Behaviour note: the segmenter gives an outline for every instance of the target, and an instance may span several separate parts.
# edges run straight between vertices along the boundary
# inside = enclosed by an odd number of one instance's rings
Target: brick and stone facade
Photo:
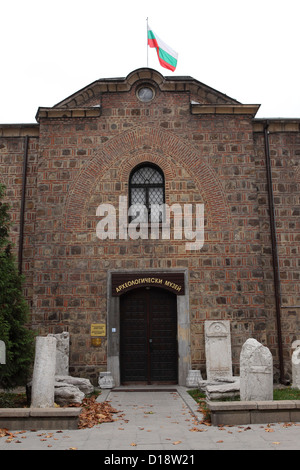
[[[230,319],[234,373],[239,374],[239,357],[242,345],[248,338],[253,337],[270,348],[274,359],[274,376],[276,381],[291,378],[291,345],[300,333],[300,119],[255,119],[259,106],[242,104],[190,77],[164,77],[153,69],[135,70],[123,79],[98,80],[51,108],[38,108],[37,125],[0,125],[0,182],[6,185],[6,198],[10,202],[13,225],[11,234],[26,280],[24,288],[31,310],[30,327],[42,335],[66,331],[70,333],[70,373],[90,378],[95,382],[100,371],[118,367],[118,345],[113,338],[111,318],[117,320],[118,300],[111,295],[111,276],[115,273],[185,273],[185,295],[178,300],[178,342],[182,350],[179,382],[184,383],[187,368],[199,368],[205,376],[204,320]],[[96,235],[98,205],[106,203],[118,207],[119,197],[128,195],[129,176],[133,168],[145,162],[155,164],[163,171],[165,182],[165,203],[170,204],[205,204],[204,246],[200,250],[186,252],[186,240],[116,239],[100,240]],[[266,159],[267,149],[270,156],[280,285],[279,314],[275,296],[272,239]],[[108,327],[99,347],[94,346],[91,337],[91,324],[104,324]],[[150,102],[139,101],[136,90],[142,85],[150,86],[156,94]],[[20,216],[24,188],[24,217]],[[26,169],[26,187],[23,176]]]

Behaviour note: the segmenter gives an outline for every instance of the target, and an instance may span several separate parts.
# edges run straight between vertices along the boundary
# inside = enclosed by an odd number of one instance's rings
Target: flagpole
[[[147,44],[146,42],[147,46],[147,69],[148,67],[148,16],[146,20],[147,22]]]

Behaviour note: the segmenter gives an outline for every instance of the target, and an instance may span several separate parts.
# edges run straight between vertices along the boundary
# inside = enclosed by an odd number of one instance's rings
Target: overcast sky
[[[147,66],[147,17],[151,27],[160,38],[179,54],[177,70],[172,72],[160,66],[154,49],[148,49],[149,66],[164,75],[189,76],[245,104],[262,104],[256,117],[271,117],[300,118],[299,66],[300,36],[300,0],[171,0],[50,0],[1,0],[0,13],[1,17],[0,36],[1,52],[0,123],[33,123],[39,106],[51,107],[80,89],[100,78],[125,77],[135,69]]]

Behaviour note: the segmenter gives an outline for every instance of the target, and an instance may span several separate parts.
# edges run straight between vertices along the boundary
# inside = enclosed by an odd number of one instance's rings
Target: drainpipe
[[[26,185],[27,172],[28,150],[28,145],[29,139],[28,134],[26,137],[25,135],[24,146],[23,168],[22,179],[22,189],[21,198],[20,221],[20,225],[19,242],[18,261],[18,265],[19,273],[22,274],[23,247],[24,235],[24,230],[25,208]]]
[[[273,191],[272,174],[270,157],[269,140],[269,132],[268,130],[269,124],[267,120],[264,127],[264,133],[265,153],[266,161],[267,181],[269,204],[270,225],[272,249],[272,255],[274,279],[275,305],[276,310],[277,332],[278,350],[279,358],[280,380],[280,384],[287,384],[287,382],[284,378],[284,367],[282,343],[281,322],[281,300],[280,277],[278,253],[277,245],[275,213]]]

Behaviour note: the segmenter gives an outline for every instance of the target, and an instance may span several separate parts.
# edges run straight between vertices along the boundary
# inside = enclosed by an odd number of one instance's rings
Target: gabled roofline
[[[212,88],[189,76],[167,76],[165,77],[155,70],[150,68],[141,68],[129,73],[127,77],[119,78],[108,78],[100,79],[95,81],[61,101],[54,106],[59,108],[66,107],[73,107],[84,106],[84,102],[91,98],[98,96],[104,93],[123,92],[128,92],[138,82],[144,80],[148,80],[155,83],[159,87],[161,91],[189,92],[202,97],[206,96],[209,103],[224,104],[241,104],[240,102]]]

